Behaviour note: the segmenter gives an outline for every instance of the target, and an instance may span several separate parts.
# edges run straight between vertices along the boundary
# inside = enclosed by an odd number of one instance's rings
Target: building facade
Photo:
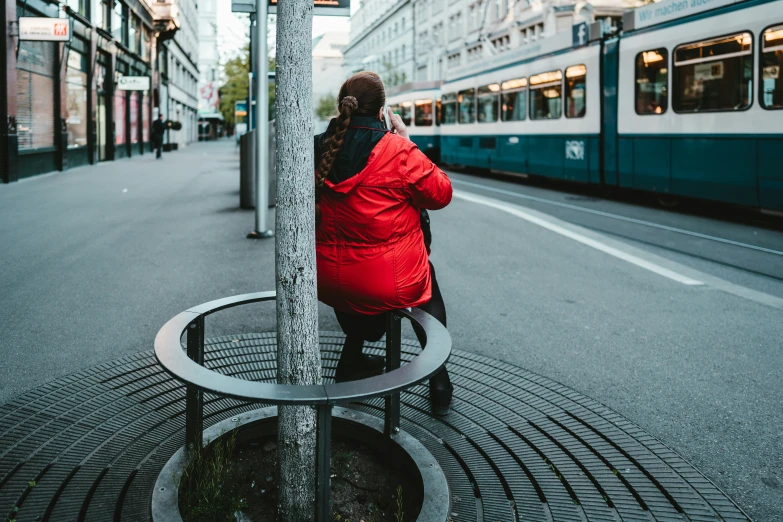
[[[178,130],[169,130],[168,140],[176,149],[198,140],[198,80],[199,76],[198,65],[199,46],[198,39],[198,8],[195,0],[177,0],[178,15],[180,23],[180,28],[171,39],[165,42],[168,64],[167,68],[168,84],[168,103],[163,115],[165,119],[179,122],[182,127]]]
[[[7,30],[0,42],[0,118],[4,123],[0,133],[0,180],[7,182],[38,174],[151,152],[151,124],[158,108],[168,100],[167,47],[164,43],[175,35],[180,26],[175,0],[67,0],[59,4],[40,0],[3,0],[0,21]],[[70,24],[73,38],[68,42],[20,41],[18,19],[23,16],[67,19]],[[150,89],[122,91],[119,86],[123,76],[141,76],[150,78]]]
[[[361,3],[359,10],[352,16],[349,42],[344,51],[344,61],[347,75],[364,70],[370,70],[379,73],[387,86],[391,87],[413,81],[415,69],[414,44],[414,28],[415,24],[412,0],[368,0]]]
[[[312,73],[313,93],[313,108],[317,107],[322,99],[336,99],[340,88],[345,79],[345,72],[343,66],[343,50],[347,47],[349,40],[349,33],[342,31],[329,31],[313,39],[312,55],[313,63]],[[328,120],[320,120],[316,114],[314,121],[314,132],[319,133],[325,131],[328,124]],[[334,108],[336,112],[336,102]]]
[[[198,67],[200,76],[198,84],[199,94],[198,105],[199,127],[199,139],[215,139],[222,134],[222,127],[223,117],[220,111],[219,89],[222,84],[222,70],[220,66],[220,59],[218,39],[218,21],[217,0],[200,0],[199,7],[199,29],[198,33],[199,55]]]
[[[540,39],[550,37],[562,31],[570,31],[573,24],[585,21],[590,23],[601,20],[613,26],[619,20],[623,11],[639,3],[634,0],[399,0],[391,2],[367,0],[351,18],[351,37],[345,59],[347,71],[374,70],[384,74],[384,64],[391,63],[397,70],[398,75],[384,75],[387,86],[416,82],[443,81],[454,71],[492,56],[528,45],[535,45]],[[388,76],[402,81],[387,81]]]

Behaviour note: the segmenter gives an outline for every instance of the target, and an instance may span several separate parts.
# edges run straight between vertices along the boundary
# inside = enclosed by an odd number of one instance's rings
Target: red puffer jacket
[[[316,242],[319,300],[343,312],[362,314],[377,314],[393,309],[418,306],[431,300],[431,280],[427,254],[421,229],[419,208],[435,210],[445,207],[452,199],[451,183],[446,174],[437,167],[409,140],[395,134],[386,134],[373,148],[366,165],[359,173],[335,185],[327,179],[320,199],[321,221],[316,230]]]

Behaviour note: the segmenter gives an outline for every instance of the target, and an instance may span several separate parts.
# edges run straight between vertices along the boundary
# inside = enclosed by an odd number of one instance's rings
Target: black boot
[[[382,374],[385,366],[385,358],[380,356],[371,355],[360,353],[358,357],[354,356],[350,357],[341,356],[335,372],[335,382],[337,383],[358,380]]]
[[[453,386],[450,381],[448,373],[445,367],[431,378],[429,383],[431,404],[433,413],[441,416],[446,415],[450,412],[450,407],[453,391]]]

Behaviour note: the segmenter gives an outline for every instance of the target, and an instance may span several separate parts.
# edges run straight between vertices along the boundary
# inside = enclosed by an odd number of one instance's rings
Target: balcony
[[[154,29],[163,35],[170,34],[170,38],[180,27],[180,22],[178,16],[178,8],[176,0],[152,0],[147,3],[150,7],[153,18]]]

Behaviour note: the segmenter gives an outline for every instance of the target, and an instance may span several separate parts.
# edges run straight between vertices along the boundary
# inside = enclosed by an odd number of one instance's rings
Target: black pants
[[[364,341],[373,342],[380,340],[385,333],[386,325],[385,314],[371,315],[359,315],[349,314],[335,310],[336,317],[346,337],[343,356],[360,356]],[[430,268],[432,284],[432,299],[418,308],[428,313],[440,321],[445,327],[447,323],[445,304],[437,282],[434,268],[430,262]],[[414,330],[420,343],[424,344],[426,338],[423,330],[414,323]],[[445,369],[433,378],[448,379]]]
[[[155,140],[156,154],[156,158],[160,158],[162,154],[162,141],[163,141],[162,137],[157,137]]]

